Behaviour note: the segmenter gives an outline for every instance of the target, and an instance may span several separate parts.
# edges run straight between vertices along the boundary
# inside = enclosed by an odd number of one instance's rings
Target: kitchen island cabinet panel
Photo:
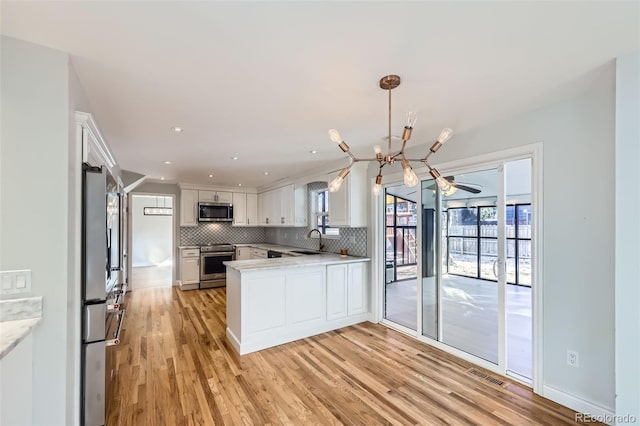
[[[242,355],[369,320],[370,316],[367,300],[369,294],[366,270],[368,259],[330,255],[319,255],[316,259],[284,258],[226,262],[227,268],[227,336],[233,347]]]

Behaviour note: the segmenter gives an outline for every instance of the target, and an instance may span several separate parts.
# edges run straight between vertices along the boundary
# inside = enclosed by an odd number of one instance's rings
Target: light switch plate
[[[31,291],[31,270],[15,270],[13,271],[0,271],[1,294],[14,294],[27,293]]]

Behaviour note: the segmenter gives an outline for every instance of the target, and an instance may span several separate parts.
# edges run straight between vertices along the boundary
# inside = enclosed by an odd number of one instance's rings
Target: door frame
[[[532,251],[534,255],[532,262],[532,364],[532,378],[531,383],[534,393],[542,395],[543,389],[543,308],[542,304],[544,291],[543,269],[543,256],[542,249],[544,245],[543,222],[543,144],[540,142],[434,165],[443,175],[455,174],[460,172],[501,166],[503,162],[531,158],[532,188],[531,200],[533,213],[532,224]],[[385,237],[382,227],[384,220],[384,209],[379,197],[371,194],[372,249],[372,276],[373,280],[372,309],[372,320],[413,337],[418,340],[501,375],[507,374],[500,370],[499,366],[465,352],[429,338],[422,335],[422,323],[419,317],[417,323],[417,332],[384,319],[384,241]],[[401,184],[403,179],[403,173],[399,172],[383,176],[383,187]],[[430,176],[426,167],[413,169],[421,180]],[[417,285],[418,304],[421,300],[422,286]],[[508,375],[512,380],[520,381],[517,376]],[[421,235],[417,235],[418,239],[417,244],[421,244]]]
[[[176,263],[176,243],[179,239],[178,231],[176,228],[176,195],[171,193],[134,192],[129,192],[127,195],[127,213],[126,211],[127,220],[127,285],[130,290],[134,290],[133,283],[129,286],[129,281],[131,277],[132,268],[133,236],[133,213],[132,209],[133,205],[133,196],[163,196],[172,198],[172,207],[173,211],[172,216],[172,232],[171,249],[172,271],[172,278],[171,287],[177,286],[177,271],[178,271]]]

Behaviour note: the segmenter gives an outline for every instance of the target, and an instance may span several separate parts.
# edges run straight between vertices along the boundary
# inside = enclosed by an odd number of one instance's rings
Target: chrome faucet
[[[318,232],[319,238],[319,251],[323,251],[324,247],[324,245],[322,241],[322,235],[321,231],[318,230],[320,229],[314,228],[309,231],[307,235],[307,238],[310,238],[312,233],[315,231]]]

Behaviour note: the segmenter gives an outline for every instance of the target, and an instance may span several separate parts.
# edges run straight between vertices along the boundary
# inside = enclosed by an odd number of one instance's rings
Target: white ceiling
[[[569,96],[588,83],[590,72],[621,54],[640,48],[640,2],[604,2],[422,2],[257,2],[2,2],[1,29],[4,34],[68,52],[96,119],[123,168],[166,180],[206,184],[259,186],[323,166],[344,156],[340,150],[328,141],[326,130],[336,127],[356,153],[365,154],[386,134],[386,95],[377,85],[385,74],[398,73],[404,81],[394,92],[394,134],[400,134],[406,111],[415,108],[420,113],[411,143],[430,143],[444,125],[462,131]],[[171,126],[185,127],[182,133],[171,132]]]

